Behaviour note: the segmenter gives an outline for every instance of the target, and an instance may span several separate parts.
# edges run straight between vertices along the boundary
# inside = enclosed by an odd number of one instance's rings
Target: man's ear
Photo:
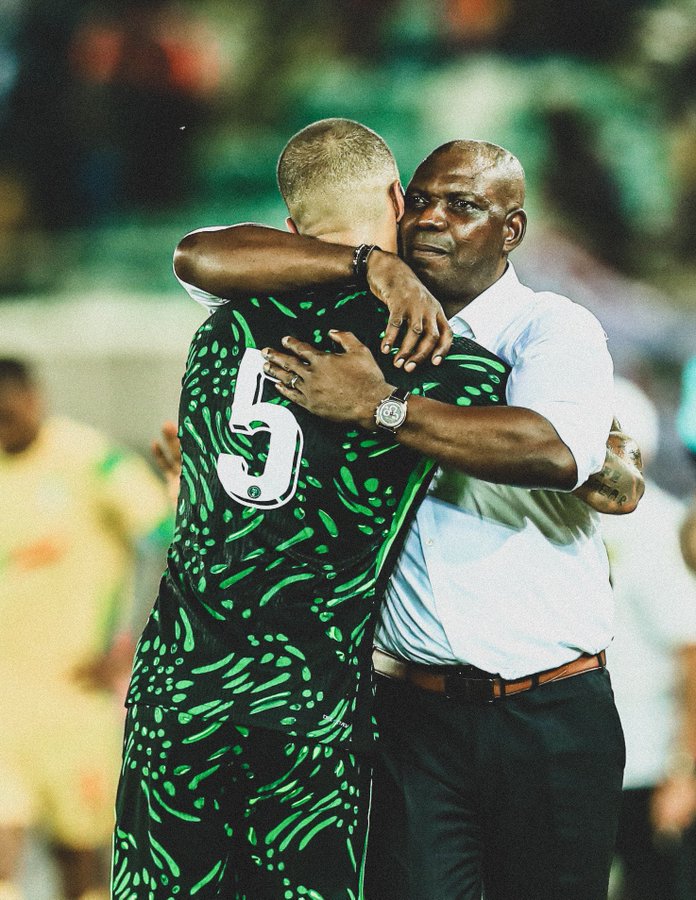
[[[295,234],[299,234],[299,232],[295,222],[291,217],[286,217],[285,222],[287,230],[291,233]]]
[[[519,208],[508,213],[506,218],[504,244],[503,251],[507,254],[516,248],[522,241],[526,232],[527,218],[525,211]]]
[[[398,223],[403,216],[405,207],[404,200],[404,190],[399,179],[390,185],[389,190],[389,195],[395,210],[396,222]]]

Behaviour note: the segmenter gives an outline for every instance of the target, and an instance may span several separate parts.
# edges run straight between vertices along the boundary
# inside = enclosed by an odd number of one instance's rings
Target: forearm
[[[349,280],[353,273],[352,265],[354,248],[258,225],[244,224],[217,230],[194,232],[184,237],[176,248],[174,256],[174,270],[179,278],[216,296],[225,298],[236,294],[286,292],[312,285],[320,285]]]
[[[220,229],[196,231],[184,237],[175,250],[174,269],[181,280],[216,297],[227,299],[242,295],[280,293],[353,281],[356,277],[353,247],[257,225],[246,224]],[[371,292],[388,307],[389,313],[382,344],[383,353],[398,345],[400,351],[393,361],[396,366],[404,364],[409,371],[430,356],[436,366],[450,348],[452,334],[440,304],[397,254],[375,248],[368,256],[364,276]]]
[[[400,443],[422,454],[479,479],[521,487],[571,490],[577,484],[577,467],[573,456],[548,420],[530,409],[512,406],[464,408],[412,394],[408,400],[408,414],[396,436]],[[355,424],[370,432],[376,429],[375,410],[393,389],[377,365],[369,350],[349,332],[332,332],[332,338],[343,349],[342,353],[319,353],[312,346],[287,336],[282,342],[287,353],[266,347],[264,371],[277,381],[276,388],[281,394],[316,415],[334,421]]]
[[[573,456],[546,419],[531,410],[513,407],[460,409],[434,400],[413,396],[409,398],[408,417],[398,433],[398,442],[436,460],[440,464],[457,469],[481,480],[530,488],[569,490],[576,484],[577,470]]]

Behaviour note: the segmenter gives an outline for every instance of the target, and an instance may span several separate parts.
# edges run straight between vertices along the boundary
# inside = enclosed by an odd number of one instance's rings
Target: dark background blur
[[[380,132],[394,149],[405,181],[432,147],[454,137],[484,138],[502,144],[519,156],[528,174],[531,230],[514,259],[521,277],[533,286],[554,289],[590,307],[604,324],[618,371],[638,381],[657,402],[665,421],[656,477],[678,494],[693,489],[692,469],[673,428],[683,362],[696,351],[696,5],[693,0],[380,0],[103,0],[3,0],[0,4],[0,351],[33,357],[40,366],[54,406],[103,426],[133,445],[145,446],[165,415],[173,416],[187,342],[202,315],[186,298],[171,274],[171,252],[181,235],[201,225],[253,220],[282,227],[284,214],[274,181],[275,160],[290,134],[316,118],[338,115],[356,118]]]

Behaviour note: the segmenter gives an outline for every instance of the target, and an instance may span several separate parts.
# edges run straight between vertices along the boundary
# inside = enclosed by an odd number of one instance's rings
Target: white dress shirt
[[[569,492],[524,489],[484,482],[444,468],[419,510],[390,583],[376,637],[377,645],[403,658],[430,664],[466,663],[511,679],[560,665],[584,652],[595,653],[606,647],[612,638],[613,607],[606,554],[598,526],[599,516]],[[612,364],[603,330],[591,312],[558,294],[535,292],[519,283],[511,264],[502,277],[450,321],[455,333],[471,337],[513,366],[507,387],[507,404],[532,409],[547,418],[574,456],[580,485],[603,465],[613,414]]]
[[[617,608],[615,638],[607,654],[615,696],[626,739],[626,765],[623,788],[631,789],[655,786],[666,776],[671,751],[679,745],[680,707],[685,701],[679,655],[679,650],[696,644],[696,580],[684,564],[679,543],[679,529],[686,512],[685,505],[648,480],[645,494],[637,510],[629,516],[606,516],[602,518],[602,531],[608,549]]]

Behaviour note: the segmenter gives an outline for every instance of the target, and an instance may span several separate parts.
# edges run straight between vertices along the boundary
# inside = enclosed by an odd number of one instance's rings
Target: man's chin
[[[435,286],[438,281],[438,272],[442,273],[442,267],[441,263],[445,259],[444,255],[429,255],[425,257],[421,255],[415,255],[405,259],[409,266],[428,289],[435,293]]]

